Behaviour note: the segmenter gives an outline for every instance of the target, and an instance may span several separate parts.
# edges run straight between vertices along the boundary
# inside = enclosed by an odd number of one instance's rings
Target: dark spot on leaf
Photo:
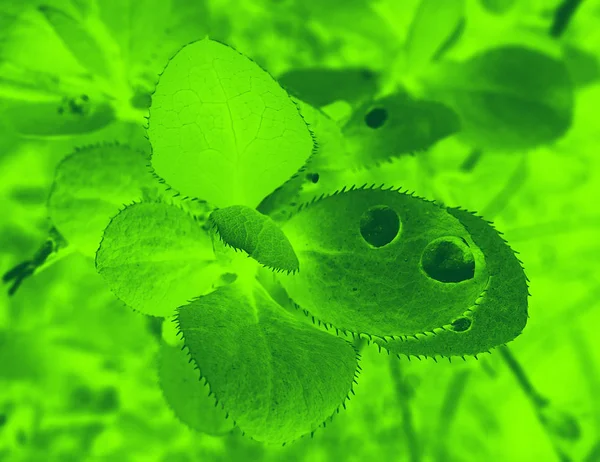
[[[317,173],[308,173],[306,176],[307,179],[313,183],[317,183],[319,180],[319,174]]]
[[[0,428],[2,427],[6,424],[7,420],[7,416],[4,414],[0,414]]]
[[[221,281],[225,284],[230,284],[236,281],[237,279],[237,275],[234,273],[225,273],[221,275]]]
[[[163,318],[156,317],[152,316],[148,316],[146,320],[147,322],[147,326],[148,330],[155,338],[160,339],[162,338],[162,326]]]
[[[374,80],[376,75],[374,72],[368,69],[362,69],[360,72],[361,76],[366,80]]]
[[[570,413],[549,405],[547,405],[543,408],[540,416],[546,427],[550,429],[553,434],[564,440],[574,442],[580,439],[582,434],[581,427],[576,417]]]
[[[382,108],[374,108],[369,111],[365,116],[365,122],[368,127],[375,129],[382,127],[388,118],[388,114],[386,109]]]
[[[94,399],[92,390],[87,386],[83,385],[79,385],[72,390],[69,401],[73,409],[81,410],[82,408],[86,408],[90,406]]]
[[[381,247],[388,244],[398,235],[400,228],[400,220],[398,214],[388,206],[381,205],[372,207],[363,214],[360,220],[360,233],[367,243],[375,247]]]
[[[451,323],[452,327],[452,329],[456,332],[462,332],[467,331],[470,327],[472,323],[470,319],[465,317],[460,317]]]
[[[137,109],[146,109],[151,106],[152,100],[151,96],[148,92],[143,89],[137,88],[133,96],[131,97],[130,102],[131,106]]]
[[[89,96],[85,94],[82,94],[81,97],[82,101],[87,102],[89,101]]]
[[[21,445],[26,445],[27,443],[27,436],[25,432],[21,429],[16,434],[16,438],[17,442]]]
[[[473,278],[475,269],[475,263],[473,255],[468,245],[464,241],[459,238],[453,237],[444,237],[433,241],[427,246],[423,253],[421,260],[421,264],[423,269],[428,276],[438,281],[446,283],[454,283],[464,281]]]
[[[97,398],[96,406],[99,412],[106,413],[114,411],[119,408],[119,396],[117,390],[113,386],[107,387],[101,390]]]

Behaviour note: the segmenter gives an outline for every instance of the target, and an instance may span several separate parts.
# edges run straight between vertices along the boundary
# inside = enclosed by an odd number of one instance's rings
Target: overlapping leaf
[[[242,250],[261,264],[278,271],[298,272],[298,260],[289,241],[283,232],[272,219],[252,208],[239,205],[216,210],[212,212],[210,217],[221,239],[228,245],[236,249]]]
[[[96,256],[96,267],[116,296],[133,308],[143,313],[156,316],[170,316],[178,306],[210,289],[221,273],[217,264],[209,235],[192,217],[176,206],[160,203],[142,202],[127,207],[114,217],[106,229]]]
[[[413,99],[407,93],[399,92],[368,103],[358,108],[342,130],[354,165],[371,166],[403,154],[407,154],[428,149],[442,139],[460,131],[460,122],[456,113],[450,108],[442,104],[432,101]]]
[[[108,77],[111,72],[111,68],[102,48],[98,43],[90,32],[85,26],[81,18],[74,17],[66,11],[50,5],[43,5],[38,8],[66,47],[73,55],[78,62],[87,70],[99,76]]]
[[[107,126],[115,120],[114,109],[105,101],[92,101],[85,95],[62,96],[54,96],[41,100],[2,99],[2,108],[0,112],[0,118],[4,119],[12,129],[21,135],[29,137],[54,137],[72,135],[79,135],[97,131]]]
[[[421,0],[410,28],[405,46],[407,55],[408,65],[411,71],[416,72],[438,55],[440,51],[461,25],[464,20],[465,0],[449,0],[442,2],[434,0]]]
[[[350,68],[340,69],[318,68],[308,68],[304,69],[294,69],[287,72],[278,78],[279,83],[293,95],[313,106],[319,108],[340,100],[346,101],[352,104],[359,104],[373,96],[376,92],[378,84],[376,74],[365,68]]]
[[[526,149],[555,140],[565,134],[572,122],[574,90],[567,68],[563,62],[532,49],[515,46],[505,46],[483,52],[462,63],[449,64],[441,68],[428,82],[433,95],[453,107],[460,115],[463,128],[461,135],[475,147],[496,149]]]

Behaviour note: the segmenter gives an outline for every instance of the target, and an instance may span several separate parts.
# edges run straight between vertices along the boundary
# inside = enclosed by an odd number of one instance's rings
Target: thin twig
[[[474,148],[463,162],[460,167],[461,171],[468,172],[472,171],[481,159],[483,154],[483,150],[478,148]]]
[[[554,429],[550,427],[550,423],[546,417],[550,408],[549,400],[541,395],[535,388],[527,376],[524,370],[511,351],[506,345],[502,345],[498,349],[502,358],[515,377],[526,396],[532,404],[538,420],[548,435],[555,452],[561,462],[572,462],[571,457],[562,450],[556,440],[556,433]]]
[[[482,211],[483,216],[490,220],[494,219],[508,204],[513,197],[524,184],[528,176],[527,165],[527,154],[523,153],[519,163],[508,181],[500,191],[488,204]]]
[[[444,436],[448,435],[457,412],[461,399],[464,395],[465,388],[470,376],[471,371],[467,369],[456,371],[447,389],[445,397],[442,406],[439,419],[437,435],[439,436],[437,448],[437,453],[435,459],[439,461],[444,461],[448,460]]]
[[[409,389],[403,376],[400,367],[400,362],[398,358],[394,356],[390,356],[390,369],[393,380],[395,384],[396,393],[401,410],[402,418],[402,425],[408,443],[409,459],[412,462],[418,462],[421,460],[420,449],[417,433],[414,427],[413,416],[410,402],[411,398]]]
[[[550,30],[550,35],[555,38],[560,38],[567,28],[571,21],[576,11],[581,4],[583,0],[564,0],[555,11],[553,21]]]
[[[596,442],[592,447],[590,451],[587,456],[583,459],[583,462],[596,462],[600,461],[600,439],[596,441]]]
[[[24,281],[31,276],[38,274],[74,252],[75,248],[67,245],[64,239],[55,228],[52,228],[48,238],[36,252],[32,258],[18,264],[6,272],[2,277],[3,283],[10,284],[8,291],[8,296],[13,296]]]

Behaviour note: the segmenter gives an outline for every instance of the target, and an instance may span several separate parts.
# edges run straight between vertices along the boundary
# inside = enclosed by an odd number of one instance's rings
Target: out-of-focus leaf
[[[461,135],[467,141],[480,148],[515,150],[530,148],[556,140],[565,134],[572,122],[574,91],[572,82],[567,69],[563,62],[534,50],[516,46],[507,46],[482,52],[463,63],[454,63],[443,66],[432,76],[427,79],[432,95],[454,108],[461,117],[462,128]]]
[[[228,46],[215,41],[204,39],[188,45],[170,60],[159,80],[150,111],[148,134],[153,147],[152,164],[157,174],[182,194],[202,199],[216,206],[243,205],[255,207],[269,194],[300,169],[312,152],[313,140],[297,108],[286,93],[273,78],[249,59]]]
[[[11,329],[10,330],[0,329],[0,381],[6,380],[10,381],[27,380],[39,380],[44,368],[43,358],[36,343],[36,337],[27,332],[23,332]]]
[[[106,57],[101,47],[87,29],[82,21],[73,17],[68,13],[61,9],[48,5],[41,5],[39,9],[66,47],[73,55],[81,65],[92,73],[104,77],[110,76],[110,67]]]
[[[158,373],[161,386],[165,399],[177,417],[185,424],[196,431],[217,436],[225,434],[233,429],[234,425],[231,419],[227,419],[225,411],[215,405],[215,398],[209,394],[209,390],[205,383],[202,383],[198,372],[190,361],[189,355],[178,346],[171,346],[162,342],[158,360]]]
[[[196,0],[191,2],[186,0],[102,0],[99,4],[99,16],[110,31],[112,37],[119,47],[121,57],[127,66],[131,79],[143,85],[154,85],[156,81],[156,74],[164,68],[164,62],[186,44],[204,37],[209,32],[210,12],[205,0]]]
[[[367,166],[379,163],[400,155],[428,149],[438,141],[459,131],[460,123],[458,116],[453,110],[443,104],[431,101],[414,99],[405,93],[395,93],[364,105],[359,108],[343,128],[343,132],[346,138],[348,148],[354,164]]]
[[[24,136],[35,137],[69,136],[90,133],[104,128],[115,120],[114,109],[106,102],[95,103],[86,95],[80,95],[45,101],[24,101],[8,99],[1,101],[0,118],[4,119],[15,131]]]
[[[48,202],[50,219],[66,240],[87,256],[94,257],[103,233],[111,218],[117,214],[123,205],[140,200],[145,196],[154,195],[158,185],[147,169],[147,159],[145,155],[124,145],[114,144],[100,144],[79,149],[64,159],[56,168],[54,181]]]
[[[178,321],[190,354],[218,400],[240,428],[257,441],[274,444],[290,442],[315,430],[343,404],[351,389],[357,367],[357,355],[351,344],[340,338],[318,330],[294,317],[277,304],[259,283],[239,280],[194,301],[178,310]]]
[[[3,43],[7,38],[8,33],[11,31],[12,27],[19,19],[23,12],[32,6],[35,2],[35,0],[7,0],[0,2],[0,50],[1,50]]]
[[[368,69],[362,68],[331,69],[327,68],[308,68],[306,69],[293,69],[283,74],[277,79],[281,85],[293,95],[313,106],[318,108],[332,103],[339,100],[343,100],[353,104],[358,104],[373,96],[377,90],[378,83],[376,74]]]
[[[437,0],[421,0],[420,4],[410,28],[405,46],[407,55],[408,65],[411,70],[421,68],[435,57],[460,26],[464,16],[465,0],[448,0],[441,2]]]
[[[574,83],[579,87],[585,87],[598,81],[600,77],[600,63],[597,55],[576,46],[565,44],[563,51],[563,56],[567,67]]]

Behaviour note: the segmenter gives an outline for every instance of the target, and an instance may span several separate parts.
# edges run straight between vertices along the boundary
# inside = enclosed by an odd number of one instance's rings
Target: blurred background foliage
[[[363,346],[363,372],[347,409],[311,437],[282,448],[266,448],[242,436],[236,429],[222,438],[194,432],[180,422],[163,399],[156,372],[156,357],[163,331],[161,319],[142,316],[123,306],[105,287],[89,258],[70,252],[37,269],[13,296],[0,294],[0,461],[131,461],[260,460],[525,461],[600,461],[600,347],[596,330],[600,322],[600,252],[598,198],[600,191],[600,125],[597,114],[600,103],[600,3],[596,0],[470,0],[450,2],[374,0],[48,0],[0,0],[0,273],[32,257],[50,232],[46,202],[57,164],[75,148],[103,141],[122,141],[148,153],[142,126],[154,84],[167,59],[184,44],[207,35],[230,44],[259,63],[293,93],[331,116],[358,148],[359,173],[342,170],[331,176],[320,174],[322,188],[339,187],[356,178],[408,188],[425,197],[475,210],[492,220],[519,253],[531,282],[530,321],[523,334],[507,348],[464,361],[409,361],[378,354],[374,346]],[[547,96],[557,117],[538,121],[544,133],[523,108],[521,119],[512,112],[506,124],[473,127],[503,108],[497,101],[482,102],[470,113],[462,93],[451,86],[463,79],[462,91],[493,72],[487,68],[468,75],[460,65],[482,53],[502,47],[534,50],[568,72],[568,90],[559,81]],[[402,130],[416,131],[402,116],[411,101],[393,95],[402,90],[414,97],[446,102],[460,115],[461,129],[442,126],[431,149],[403,144]],[[514,63],[514,74],[502,74],[512,90],[526,89],[528,72],[553,78],[558,73],[533,59]],[[375,136],[368,129],[389,117],[394,122]],[[360,171],[371,148],[377,162]],[[372,112],[374,107],[385,109],[383,119]]]

